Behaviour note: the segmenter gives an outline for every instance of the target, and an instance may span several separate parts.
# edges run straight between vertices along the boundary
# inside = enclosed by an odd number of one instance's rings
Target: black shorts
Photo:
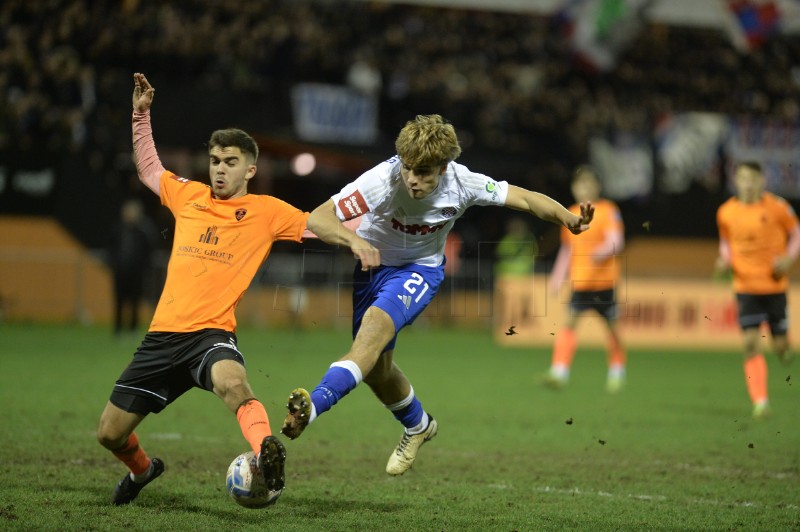
[[[162,332],[148,332],[128,366],[117,381],[110,397],[111,403],[125,411],[145,415],[159,412],[191,388],[197,387],[213,392],[210,367],[217,361],[227,359],[236,361],[244,365],[244,359],[236,346],[236,334],[220,329],[206,329],[188,333]]]
[[[742,330],[759,327],[765,321],[768,325],[772,335],[786,335],[788,331],[787,293],[767,294],[748,294],[736,293],[739,324]]]
[[[607,289],[605,290],[596,290],[574,291],[572,293],[570,303],[570,310],[574,316],[586,311],[593,310],[605,318],[610,321],[616,320],[618,313],[614,289]]]

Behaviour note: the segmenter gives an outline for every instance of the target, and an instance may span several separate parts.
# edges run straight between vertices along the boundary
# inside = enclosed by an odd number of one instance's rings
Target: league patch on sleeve
[[[180,177],[174,174],[170,174],[170,176],[172,179],[182,183],[188,183],[190,180],[186,178]]]
[[[354,192],[341,198],[338,203],[339,208],[347,220],[360,216],[369,211],[366,202],[358,189],[354,191]]]

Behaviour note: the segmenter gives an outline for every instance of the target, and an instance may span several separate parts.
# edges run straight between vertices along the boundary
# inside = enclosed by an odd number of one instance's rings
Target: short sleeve
[[[284,201],[276,198],[270,197],[271,204],[269,206],[274,213],[272,227],[276,240],[287,240],[299,242],[302,241],[302,234],[306,228],[309,212],[304,212]]]
[[[497,181],[490,177],[481,173],[473,172],[466,167],[457,163],[450,163],[453,170],[458,180],[462,185],[467,197],[467,206],[473,205],[488,206],[504,206],[507,198],[509,185],[506,181]]]
[[[378,165],[359,176],[356,180],[344,186],[339,193],[331,196],[336,208],[336,215],[341,221],[351,220],[374,210],[389,196],[391,187],[393,171],[399,159],[393,158]]]
[[[161,175],[160,182],[160,197],[162,205],[167,206],[174,214],[174,206],[182,203],[179,198],[185,194],[191,193],[193,188],[197,186],[206,186],[185,178],[180,177],[169,171],[165,170]]]

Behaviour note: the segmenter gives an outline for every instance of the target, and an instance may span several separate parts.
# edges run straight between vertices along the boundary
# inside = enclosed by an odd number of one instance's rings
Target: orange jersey
[[[170,209],[176,219],[174,241],[168,266],[166,281],[149,330],[163,332],[190,332],[208,328],[217,328],[232,332],[236,330],[235,308],[260,266],[266,259],[274,242],[281,240],[301,241],[308,214],[272,196],[248,194],[238,198],[221,201],[214,198],[209,186],[182,178],[165,170],[160,178],[160,195],[162,204]]]
[[[561,233],[562,244],[571,246],[571,252],[569,274],[572,290],[606,290],[614,287],[620,275],[619,258],[614,255],[598,263],[592,257],[595,250],[605,242],[608,233],[612,231],[625,231],[620,211],[615,203],[605,199],[600,199],[593,203],[595,208],[594,215],[589,230],[578,235],[573,234],[567,228],[562,228]],[[580,206],[576,204],[568,208],[572,212],[580,216]]]
[[[798,219],[790,205],[783,199],[765,191],[757,202],[749,204],[741,202],[736,196],[729,199],[718,208],[717,221],[720,238],[728,241],[731,253],[731,261],[734,277],[733,285],[736,293],[757,294],[769,294],[785,292],[788,288],[788,278],[784,276],[778,279],[773,278],[773,266],[775,259],[785,254],[789,234],[798,224]]]

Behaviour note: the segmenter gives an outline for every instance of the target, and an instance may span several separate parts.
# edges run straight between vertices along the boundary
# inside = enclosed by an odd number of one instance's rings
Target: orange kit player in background
[[[742,330],[744,349],[744,369],[746,384],[753,406],[753,417],[758,420],[769,416],[767,364],[760,347],[760,325],[765,322],[769,326],[774,350],[782,362],[788,365],[791,361],[788,339],[787,293],[789,285],[788,271],[800,252],[800,227],[796,214],[786,201],[764,190],[765,178],[761,163],[746,160],[736,166],[734,178],[736,194],[720,206],[717,213],[717,222],[720,236],[719,255],[715,267],[717,274],[733,271],[733,285],[737,301],[739,325]]]
[[[112,502],[118,505],[130,503],[148,483],[164,473],[165,465],[159,458],[150,459],[140,445],[134,430],[149,413],[158,413],[194,386],[215,393],[236,416],[242,433],[258,457],[258,465],[270,491],[282,491],[284,484],[285,448],[273,434],[266,411],[248,383],[243,357],[237,346],[235,308],[276,240],[302,241],[308,214],[272,196],[247,194],[247,183],[255,174],[259,147],[251,136],[237,128],[213,131],[208,144],[211,186],[179,177],[163,168],[155,148],[149,117],[155,91],[143,74],[134,74],[133,109],[133,133],[134,155],[139,178],[175,216],[175,234],[165,284],[148,332],[115,385],[100,419],[96,439],[130,469],[113,491]],[[355,255],[368,267],[379,264],[378,251],[349,231],[336,241],[351,246]]]
[[[569,315],[563,329],[556,335],[550,368],[542,383],[554,389],[563,388],[569,382],[570,371],[577,345],[576,330],[578,317],[584,312],[594,310],[603,318],[608,330],[608,370],[606,388],[609,393],[618,393],[625,383],[626,354],[617,327],[618,313],[614,287],[621,273],[617,257],[624,247],[624,227],[619,208],[611,201],[600,198],[601,184],[595,171],[587,166],[578,166],[573,175],[572,192],[577,204],[570,207],[572,213],[578,212],[580,202],[590,201],[595,207],[593,230],[577,237],[568,231],[561,230],[561,246],[549,282],[551,292],[558,294],[568,276],[572,288]]]

